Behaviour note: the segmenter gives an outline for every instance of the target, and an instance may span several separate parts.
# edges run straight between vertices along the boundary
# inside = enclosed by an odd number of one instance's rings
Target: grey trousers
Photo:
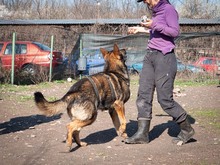
[[[174,82],[177,70],[177,62],[175,54],[172,52],[165,55],[159,51],[155,50],[148,50],[146,55],[145,55],[143,63],[143,67],[140,76],[138,94],[136,102],[138,111],[138,119],[142,119],[151,120],[152,118],[152,109],[153,95],[156,88],[158,102],[164,111],[168,114],[173,117],[173,119],[176,123],[180,123],[186,119],[187,115],[186,111],[176,102],[175,102],[173,98],[173,94]]]

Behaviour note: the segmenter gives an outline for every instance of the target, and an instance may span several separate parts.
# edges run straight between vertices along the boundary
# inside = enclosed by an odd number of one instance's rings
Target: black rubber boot
[[[179,125],[181,130],[177,137],[173,139],[173,143],[180,145],[182,145],[186,143],[192,138],[195,133],[194,129],[191,126],[191,125],[187,119],[186,120],[180,123]]]
[[[148,136],[149,132],[150,124],[150,120],[138,120],[138,129],[137,131],[132,137],[125,139],[125,143],[128,144],[142,144],[149,143],[149,134]]]

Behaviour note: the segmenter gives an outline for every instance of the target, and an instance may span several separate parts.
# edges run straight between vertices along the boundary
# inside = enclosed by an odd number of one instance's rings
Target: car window
[[[203,61],[203,64],[212,64],[213,59],[212,61],[212,59],[207,59]]]
[[[11,55],[12,53],[12,44],[8,44],[6,47],[4,54],[7,55]]]
[[[27,52],[27,45],[25,44],[21,44],[19,45],[20,49],[20,54],[26,54]]]
[[[25,44],[15,44],[15,54],[26,54],[27,52],[27,45]],[[11,43],[7,45],[4,53],[6,55],[11,55],[12,53],[12,44]]]
[[[43,44],[37,42],[33,42],[33,44],[40,48],[42,50],[46,51],[50,51],[51,49],[47,46]]]

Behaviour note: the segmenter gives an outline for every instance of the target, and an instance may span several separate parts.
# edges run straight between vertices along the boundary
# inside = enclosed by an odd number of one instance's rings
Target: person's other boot
[[[181,145],[186,143],[192,138],[195,133],[194,129],[191,126],[191,125],[187,119],[186,120],[180,123],[179,125],[181,130],[177,137],[173,139],[173,141],[176,145],[177,144]]]
[[[128,144],[140,144],[149,143],[149,132],[150,124],[150,120],[138,120],[138,129],[137,131],[133,136],[126,139],[125,138],[125,143]]]

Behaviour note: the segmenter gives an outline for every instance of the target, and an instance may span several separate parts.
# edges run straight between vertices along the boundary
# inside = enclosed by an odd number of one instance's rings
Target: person
[[[147,47],[147,52],[144,58],[143,62],[143,66],[142,70],[140,74],[139,85],[138,93],[136,103],[138,111],[137,119],[138,121],[138,129],[136,133],[132,136],[125,139],[125,143],[130,144],[136,144],[149,143],[149,132],[150,124],[152,117],[152,107],[153,95],[156,88],[158,102],[164,111],[171,116],[176,123],[180,126],[180,132],[176,138],[172,141],[177,144],[181,141],[181,145],[187,143],[191,139],[195,132],[188,120],[188,116],[186,112],[173,98],[173,92],[175,76],[177,71],[177,62],[176,57],[174,51],[175,46],[174,42],[174,38],[178,36],[179,32],[178,14],[174,7],[166,0],[137,0],[137,2],[142,2],[148,5],[148,7],[152,12],[152,19],[147,19],[146,22],[141,22],[139,27],[131,27],[128,29],[128,33],[133,34],[140,32],[150,33],[150,36]]]

